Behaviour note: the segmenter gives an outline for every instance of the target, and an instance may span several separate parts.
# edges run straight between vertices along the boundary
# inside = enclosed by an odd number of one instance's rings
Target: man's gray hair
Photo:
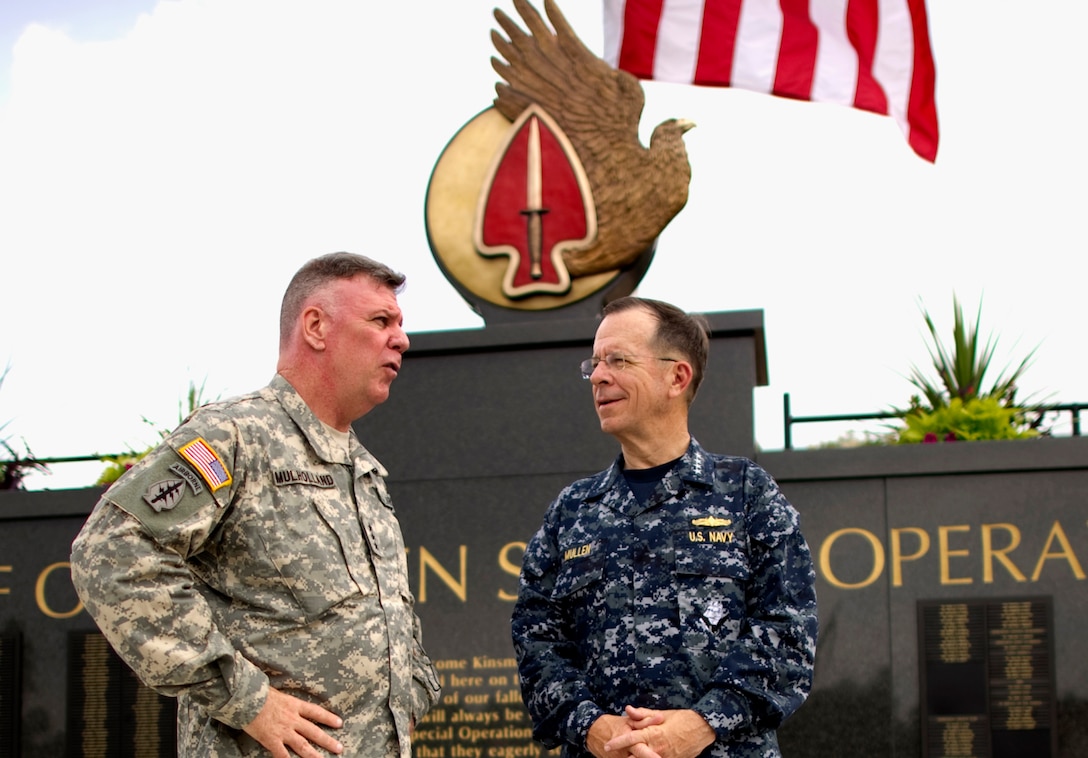
[[[345,252],[336,252],[312,259],[302,266],[291,279],[283,297],[280,316],[280,343],[284,343],[291,333],[305,303],[315,291],[335,280],[352,278],[358,275],[366,275],[379,284],[390,288],[397,295],[402,291],[405,281],[404,275],[379,262],[362,255]]]

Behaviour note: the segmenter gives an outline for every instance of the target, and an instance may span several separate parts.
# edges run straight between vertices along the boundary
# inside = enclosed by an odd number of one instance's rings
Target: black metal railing
[[[794,424],[809,423],[879,420],[901,418],[903,414],[894,412],[826,415],[816,416],[794,416],[792,413],[789,393],[785,393],[783,397],[784,417],[784,449],[788,450],[792,449],[792,428]],[[1080,413],[1088,409],[1088,403],[1067,403],[1032,407],[1032,412],[1051,413],[1049,412],[1071,413],[1072,425],[1071,436],[1081,436]]]
[[[112,454],[96,454],[76,456],[56,457],[34,457],[16,458],[9,460],[0,460],[0,490],[15,489],[20,488],[20,483],[25,476],[34,471],[48,471],[48,466],[55,464],[89,462],[98,461],[106,465],[110,461],[138,455],[130,451],[126,453]]]

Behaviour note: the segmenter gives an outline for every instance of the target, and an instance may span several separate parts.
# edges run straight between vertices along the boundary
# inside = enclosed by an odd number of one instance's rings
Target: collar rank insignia
[[[704,527],[723,527],[731,524],[733,520],[714,517],[702,517],[704,518],[693,519],[691,523],[695,526]]]
[[[180,479],[169,479],[153,483],[143,495],[143,499],[158,513],[173,509],[181,499],[184,493],[185,482]]]

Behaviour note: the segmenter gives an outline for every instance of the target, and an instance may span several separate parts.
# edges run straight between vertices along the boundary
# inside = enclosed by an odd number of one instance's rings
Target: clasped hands
[[[587,734],[586,747],[597,758],[694,758],[715,741],[715,733],[702,716],[691,710],[663,710],[626,706],[624,716],[603,715],[592,724]]]

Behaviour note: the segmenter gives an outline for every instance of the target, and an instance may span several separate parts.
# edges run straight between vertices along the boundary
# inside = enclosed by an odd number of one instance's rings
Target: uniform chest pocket
[[[675,559],[674,573],[677,590],[678,615],[685,646],[691,649],[717,648],[737,637],[741,630],[745,617],[745,598],[750,575],[748,559],[741,542],[723,535],[712,538],[712,530],[685,530],[674,532],[673,543]]]
[[[597,622],[604,617],[603,608],[604,565],[603,556],[599,555],[598,545],[594,543],[567,550],[557,575],[551,598],[571,627],[570,633],[573,638],[583,640],[588,639]]]
[[[280,489],[281,498],[270,515],[271,525],[258,531],[264,549],[262,573],[275,573],[280,587],[289,592],[303,618],[310,619],[320,615],[347,598],[367,588],[358,584],[359,578],[366,579],[359,571],[354,578],[349,566],[348,552],[365,544],[354,512],[344,504],[336,507],[314,501],[314,493],[300,492],[297,497]],[[345,511],[340,517],[336,515],[338,509]],[[281,591],[281,603],[287,600]]]
[[[569,557],[565,558],[558,573],[552,595],[554,600],[565,600],[579,594],[601,580],[603,576],[603,567],[602,562],[593,552],[591,544],[585,547],[586,553],[577,557]]]

